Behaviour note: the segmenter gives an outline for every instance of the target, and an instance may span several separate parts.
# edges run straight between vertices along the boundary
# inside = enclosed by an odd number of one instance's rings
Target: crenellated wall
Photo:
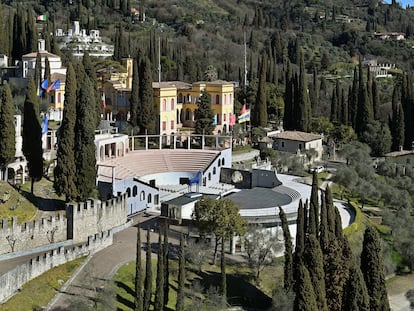
[[[86,240],[88,236],[100,232],[105,231],[124,224],[127,222],[127,213],[126,196],[123,195],[106,201],[94,200],[88,200],[88,201],[75,204],[67,204],[66,209],[66,214],[68,221],[67,239],[73,239],[74,243],[82,242]]]
[[[20,251],[48,244],[64,241],[67,239],[67,221],[64,211],[54,216],[20,224],[17,223],[17,219],[15,216],[11,219],[4,219],[0,220],[0,254]]]
[[[35,257],[0,276],[0,302],[2,302],[9,298],[27,282],[31,280],[52,268],[70,261],[96,252],[112,244],[113,242],[113,238],[112,231],[107,231],[87,237],[87,243],[71,247],[65,248],[61,247],[45,253],[40,256]]]

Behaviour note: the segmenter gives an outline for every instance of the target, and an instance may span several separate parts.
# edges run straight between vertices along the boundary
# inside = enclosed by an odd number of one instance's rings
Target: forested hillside
[[[56,28],[69,29],[72,20],[79,20],[81,28],[98,29],[115,44],[115,61],[129,55],[135,58],[139,50],[150,58],[155,79],[158,60],[158,37],[161,43],[162,80],[196,81],[212,77],[237,82],[244,87],[238,89],[236,112],[244,101],[253,109],[253,125],[267,126],[279,124],[283,119],[289,128],[335,135],[336,140],[345,141],[353,135],[350,127],[361,137],[368,129],[368,123],[372,125],[365,141],[369,143],[382,125],[386,124],[385,137],[392,135],[394,141],[377,153],[382,153],[399,147],[401,140],[407,148],[413,139],[410,129],[414,117],[411,102],[413,96],[411,88],[403,90],[402,85],[410,86],[413,61],[414,10],[401,8],[398,3],[386,4],[376,0],[362,1],[321,1],[315,0],[297,1],[202,0],[165,1],[153,0],[118,0],[46,1],[19,2],[15,1],[3,1],[1,24],[0,51],[11,56],[13,61],[35,48],[35,39],[39,34],[46,39],[48,50],[59,54],[59,48],[52,34]],[[358,63],[366,60],[373,60],[380,64],[391,64],[393,78],[375,78],[364,68],[358,68]],[[406,126],[403,131],[394,128],[397,116],[400,110],[401,105]],[[381,38],[378,33],[402,33],[405,38],[401,40]],[[47,15],[46,23],[34,23],[35,15]],[[363,101],[367,101],[366,115],[357,115],[362,112]],[[405,132],[405,137],[395,137],[398,133]],[[289,107],[298,103],[304,107]],[[245,81],[245,63],[247,71],[247,81]],[[101,63],[97,66],[107,66],[107,62]],[[361,129],[359,122],[367,123]],[[68,62],[71,55],[65,55]],[[295,120],[301,120],[298,125]]]

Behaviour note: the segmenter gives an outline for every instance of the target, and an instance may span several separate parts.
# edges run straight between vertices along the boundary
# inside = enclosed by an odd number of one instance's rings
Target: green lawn
[[[25,284],[19,292],[2,305],[0,307],[0,311],[25,311],[32,310],[37,307],[38,308],[44,306],[54,297],[56,293],[70,277],[75,270],[79,267],[86,257],[80,258],[54,268]]]
[[[32,220],[36,216],[37,209],[34,204],[27,199],[23,196],[15,189],[5,182],[0,182],[0,200],[1,198],[0,207],[0,217],[1,219],[14,217],[15,215],[17,218],[19,223],[20,223]]]

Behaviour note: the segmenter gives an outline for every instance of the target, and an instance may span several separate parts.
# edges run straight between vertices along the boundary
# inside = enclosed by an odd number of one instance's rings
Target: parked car
[[[325,167],[321,165],[318,166],[314,167],[313,167],[309,169],[309,172],[312,173],[315,171],[317,173],[321,173],[325,171]]]

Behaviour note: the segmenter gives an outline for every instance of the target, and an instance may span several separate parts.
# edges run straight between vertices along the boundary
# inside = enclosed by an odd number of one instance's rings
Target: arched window
[[[225,164],[225,159],[223,157],[222,162],[222,166],[226,165]]]
[[[185,120],[190,120],[190,116],[191,110],[188,108],[186,109]]]
[[[152,197],[150,192],[147,197],[147,203],[151,203],[152,201]]]
[[[166,111],[167,110],[166,99],[163,99],[162,104],[162,110],[160,111]]]
[[[211,173],[208,173],[208,179],[210,182],[211,178]]]
[[[131,197],[131,189],[129,188],[127,188],[126,193],[127,193],[127,197]]]
[[[216,173],[216,167],[213,167],[213,175],[217,174]]]
[[[145,200],[145,191],[141,191],[140,195],[140,199],[141,201]]]
[[[220,96],[218,95],[216,95],[216,103],[217,105],[220,104]]]
[[[218,163],[218,167],[222,166],[221,165],[221,160],[219,158]]]
[[[175,102],[173,97],[171,100],[171,104],[170,102],[171,106],[170,109],[172,112],[175,108]]]
[[[227,104],[227,96],[225,93],[224,98],[224,104]]]
[[[133,197],[136,197],[137,195],[137,186],[134,186],[133,189]]]
[[[182,103],[183,99],[183,97],[182,93],[179,93],[178,96],[178,102],[181,103]]]

